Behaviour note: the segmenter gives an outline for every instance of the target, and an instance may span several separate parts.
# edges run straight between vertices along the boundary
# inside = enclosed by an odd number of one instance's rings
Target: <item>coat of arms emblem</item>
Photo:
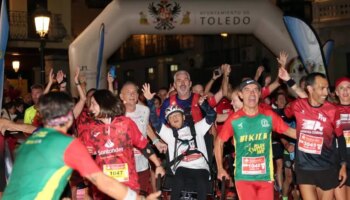
[[[155,28],[158,30],[171,30],[175,28],[174,23],[178,23],[175,20],[178,16],[181,10],[181,7],[179,3],[172,3],[167,0],[161,0],[160,3],[156,3],[156,4],[153,2],[149,4],[148,8],[149,12],[153,17],[155,20],[152,22],[156,24]]]

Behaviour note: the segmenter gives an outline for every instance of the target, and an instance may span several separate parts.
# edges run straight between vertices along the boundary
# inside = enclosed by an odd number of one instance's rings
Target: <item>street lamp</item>
[[[17,73],[20,67],[20,61],[16,60],[12,61],[12,66],[15,72]]]
[[[39,6],[34,12],[33,14],[34,16],[35,28],[40,37],[40,46],[39,50],[40,52],[40,56],[41,78],[41,83],[44,84],[45,84],[45,66],[44,57],[45,41],[45,37],[49,30],[49,28],[51,13],[42,7]]]

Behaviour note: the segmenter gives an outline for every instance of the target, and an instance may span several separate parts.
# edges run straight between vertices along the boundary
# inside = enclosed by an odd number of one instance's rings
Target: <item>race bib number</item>
[[[345,139],[347,148],[350,148],[350,130],[344,130],[343,132]]]
[[[312,136],[305,134],[301,133],[299,139],[298,145],[298,149],[303,152],[312,154],[316,154],[320,155],[322,150],[323,142],[323,137]]]
[[[128,167],[127,163],[124,163],[120,164],[107,164],[103,165],[103,173],[110,177],[111,177],[121,182],[124,182],[129,181],[129,174]]]
[[[243,157],[242,160],[242,174],[251,175],[255,175],[266,174],[266,164],[265,157],[263,156],[259,157]]]

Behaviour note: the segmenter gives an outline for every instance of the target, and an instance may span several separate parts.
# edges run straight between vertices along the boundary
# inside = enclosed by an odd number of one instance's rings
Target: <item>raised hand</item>
[[[222,70],[224,75],[228,76],[231,72],[231,66],[228,64],[223,64],[221,67]]]
[[[49,74],[49,78],[48,83],[51,84],[54,82],[54,76],[55,76],[53,72],[53,68],[51,68]]]
[[[150,84],[149,83],[145,83],[145,85],[144,83],[142,87],[142,91],[144,95],[144,97],[148,100],[154,99],[153,98],[156,93],[151,93],[150,86]]]
[[[279,58],[278,56],[277,60],[281,67],[285,68],[285,67],[287,63],[288,55],[285,51],[281,51],[279,54]]]
[[[256,73],[254,79],[255,80],[257,81],[261,75],[264,70],[265,70],[263,66],[261,65],[257,68]]]
[[[76,84],[80,84],[79,76],[80,72],[80,69],[81,68],[77,67],[75,73],[74,80]]]
[[[284,67],[280,67],[278,73],[278,77],[284,81],[287,81],[291,78],[289,74],[285,68]]]
[[[112,75],[108,72],[107,79],[108,84],[113,84],[114,79]]]
[[[222,76],[222,66],[219,68],[214,70],[212,74],[212,79],[215,80],[221,76]],[[217,72],[219,73],[216,73]]]

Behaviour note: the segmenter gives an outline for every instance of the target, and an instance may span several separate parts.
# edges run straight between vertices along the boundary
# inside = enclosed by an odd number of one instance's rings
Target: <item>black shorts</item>
[[[273,154],[273,159],[281,159],[283,158],[283,154],[284,150],[283,145],[279,142],[274,143],[272,144]]]
[[[290,159],[290,154],[283,154],[283,166],[286,168],[292,168],[294,163],[294,162],[295,161]]]
[[[302,184],[315,185],[315,186],[320,188],[323,190],[329,190],[335,188],[339,185],[338,174],[339,176],[338,169],[334,168],[335,169],[321,170],[305,170],[297,169],[295,173],[296,173],[296,178],[297,184]]]

